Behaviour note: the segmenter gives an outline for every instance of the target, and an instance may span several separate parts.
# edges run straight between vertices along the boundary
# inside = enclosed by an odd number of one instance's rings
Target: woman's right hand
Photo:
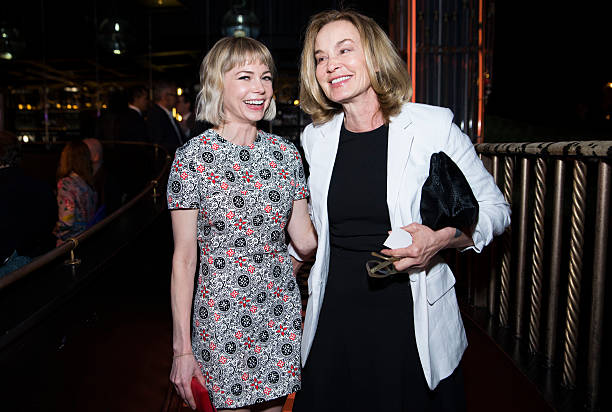
[[[174,357],[173,361],[170,379],[179,395],[192,409],[196,410],[196,404],[192,393],[191,386],[192,377],[196,377],[204,386],[205,383],[204,378],[198,365],[193,355],[187,355],[185,356]]]

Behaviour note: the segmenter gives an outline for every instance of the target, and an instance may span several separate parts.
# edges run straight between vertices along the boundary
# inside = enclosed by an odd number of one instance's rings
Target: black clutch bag
[[[477,221],[479,206],[470,186],[462,172],[449,156],[442,152],[432,154],[430,162],[429,176],[423,184],[420,205],[420,211],[422,219],[422,224],[427,226],[434,230],[438,230],[447,227],[457,228],[465,232],[469,232],[471,228]]]

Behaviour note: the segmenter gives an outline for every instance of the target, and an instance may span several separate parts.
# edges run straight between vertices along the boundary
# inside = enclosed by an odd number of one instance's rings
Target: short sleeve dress
[[[274,399],[296,391],[300,388],[301,301],[285,239],[285,227],[291,214],[293,201],[306,198],[308,194],[301,157],[295,146],[285,138],[259,131],[253,144],[246,146],[234,145],[211,129],[194,138],[177,150],[168,181],[167,198],[169,209],[198,209],[197,230],[200,264],[193,308],[192,349],[204,376],[216,408],[237,408]]]

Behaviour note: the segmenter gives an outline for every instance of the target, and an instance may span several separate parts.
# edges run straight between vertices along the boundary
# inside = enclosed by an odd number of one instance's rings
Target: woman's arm
[[[294,200],[292,211],[287,228],[293,247],[301,258],[307,258],[313,253],[317,246],[317,237],[316,232],[309,216],[308,209],[307,199]]]
[[[204,383],[199,367],[192,353],[190,330],[190,319],[193,295],[194,277],[196,271],[197,257],[197,221],[198,209],[180,209],[171,211],[172,224],[174,241],[174,250],[172,262],[171,291],[171,303],[173,323],[173,358],[172,369],[170,378],[179,394],[189,405],[193,410],[196,406],[191,389],[191,381],[193,376],[198,377],[200,381]]]
[[[446,140],[442,145],[442,150],[454,161],[464,174],[479,204],[478,220],[469,236],[461,231],[449,227],[436,231],[417,223],[413,223],[403,228],[413,235],[413,243],[409,247],[390,250],[386,249],[380,252],[391,256],[405,257],[394,264],[399,271],[410,267],[425,268],[433,256],[440,251],[447,248],[455,248],[463,250],[469,248],[479,252],[492,240],[493,236],[501,234],[510,223],[510,208],[495,183],[492,177],[485,168],[478,156],[471,141],[452,121],[452,112],[447,111],[449,127]]]

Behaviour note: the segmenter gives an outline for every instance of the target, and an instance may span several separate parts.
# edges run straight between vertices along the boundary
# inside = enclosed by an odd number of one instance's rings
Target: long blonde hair
[[[373,19],[351,10],[332,10],[319,13],[311,18],[306,30],[303,50],[301,56],[300,79],[300,106],[303,111],[310,114],[315,124],[325,123],[342,110],[341,105],[330,100],[326,97],[316,78],[316,66],[314,51],[316,37],[323,26],[334,21],[343,20],[350,22],[358,30],[363,47],[367,69],[371,85],[377,96],[381,112],[387,124],[390,117],[400,113],[402,104],[410,99],[412,95],[412,88],[409,74],[406,69],[406,65],[399,56],[394,46],[384,31]]]
[[[204,57],[200,70],[200,77],[201,89],[197,96],[196,109],[196,119],[209,122],[216,126],[220,125],[224,122],[223,107],[223,80],[224,74],[235,67],[251,63],[260,63],[266,65],[272,74],[274,80],[276,76],[276,71],[273,59],[267,47],[258,41],[247,37],[227,37],[219,40]],[[264,120],[273,120],[276,115],[276,106],[273,98],[264,114]]]

